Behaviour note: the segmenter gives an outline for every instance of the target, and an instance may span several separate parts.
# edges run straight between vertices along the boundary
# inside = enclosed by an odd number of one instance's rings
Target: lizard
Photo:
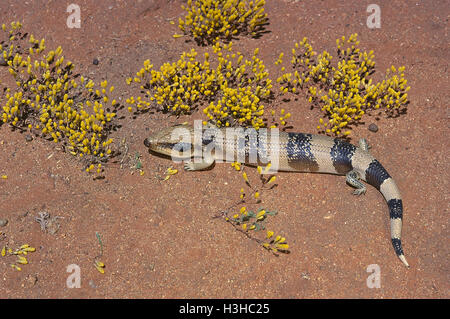
[[[409,267],[403,251],[401,239],[403,212],[403,205],[400,192],[395,182],[378,160],[369,153],[369,145],[365,139],[360,139],[357,147],[345,140],[322,135],[277,131],[278,137],[275,141],[262,137],[261,129],[256,131],[255,139],[252,144],[258,152],[262,149],[270,151],[276,151],[278,164],[278,171],[325,173],[346,176],[346,183],[355,188],[353,195],[360,195],[366,193],[366,186],[361,182],[363,181],[377,188],[385,198],[389,209],[391,240],[395,253],[405,266]],[[221,134],[211,133],[205,134],[208,127],[199,128],[188,124],[179,124],[159,131],[146,138],[144,144],[150,152],[185,161],[184,167],[186,171],[205,170],[211,168],[217,161],[224,160],[233,163],[240,154],[246,165],[257,166],[261,161],[258,156],[256,163],[249,160],[252,143],[248,137],[242,138],[243,143],[238,145],[237,140],[223,138],[227,128],[214,129]],[[211,152],[201,152],[201,158],[195,157],[195,147],[205,151],[208,146]],[[231,152],[232,156],[227,158],[223,156],[223,152]]]

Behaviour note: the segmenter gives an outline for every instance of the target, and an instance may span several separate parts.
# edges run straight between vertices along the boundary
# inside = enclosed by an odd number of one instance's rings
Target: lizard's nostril
[[[144,144],[146,147],[150,147],[150,143],[148,139],[146,139],[144,140]]]

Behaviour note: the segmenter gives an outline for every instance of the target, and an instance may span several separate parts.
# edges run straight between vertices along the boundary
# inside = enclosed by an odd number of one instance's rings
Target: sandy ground
[[[273,63],[281,51],[288,53],[295,42],[307,36],[317,51],[333,50],[336,38],[357,32],[363,49],[374,50],[379,75],[391,65],[404,65],[411,90],[407,115],[392,119],[368,117],[365,125],[358,126],[352,133],[352,142],[366,136],[373,147],[372,152],[395,179],[402,193],[405,208],[403,246],[411,268],[407,270],[397,259],[390,243],[388,211],[382,195],[370,185],[366,195],[355,199],[342,176],[278,173],[278,187],[263,195],[263,204],[280,212],[270,220],[270,228],[284,235],[290,244],[290,254],[274,256],[235,230],[222,219],[211,217],[235,201],[243,184],[242,178],[229,164],[222,164],[207,172],[183,172],[180,165],[173,165],[181,171],[166,182],[158,179],[172,162],[149,154],[142,142],[149,133],[174,123],[202,118],[202,113],[179,119],[159,114],[144,114],[134,119],[127,115],[122,128],[112,135],[118,141],[126,138],[130,154],[139,153],[145,174],[141,177],[135,170],[112,163],[106,168],[105,179],[93,180],[71,156],[60,151],[54,144],[38,138],[26,142],[25,136],[5,125],[0,128],[0,174],[9,176],[0,180],[0,219],[7,219],[9,223],[1,228],[0,246],[18,247],[26,242],[38,250],[28,255],[29,262],[20,272],[10,268],[11,258],[0,257],[0,296],[4,298],[309,298],[449,298],[449,234],[448,230],[449,186],[449,124],[448,35],[449,1],[380,1],[382,24],[380,30],[366,27],[368,1],[305,1],[269,0],[266,6],[270,21],[268,32],[258,39],[241,38],[233,46],[250,55],[257,46],[274,80],[279,72]],[[82,28],[68,30],[66,8],[73,1],[18,1],[2,0],[0,6],[0,24],[19,19],[36,37],[46,39],[47,49],[62,45],[66,57],[75,63],[78,72],[114,85],[121,101],[134,93],[125,83],[125,79],[136,72],[147,58],[157,66],[167,61],[175,61],[182,52],[197,46],[172,37],[178,28],[168,22],[184,15],[179,1],[135,1],[134,7],[127,1],[76,1],[82,10]],[[311,109],[306,101],[292,101],[276,105],[292,113],[292,131],[315,133],[319,111]],[[57,233],[43,232],[35,218],[41,210],[60,217]],[[81,270],[81,289],[67,288],[67,266],[77,264]],[[381,288],[368,288],[366,281],[369,275],[366,267],[377,263],[381,272]],[[100,274],[93,265],[93,259],[100,252],[96,232],[100,233],[104,247],[102,260],[106,265],[105,274]],[[373,121],[380,130],[373,134],[367,128]],[[257,179],[256,169],[247,169],[250,179]],[[91,63],[95,57],[99,60],[98,66]]]

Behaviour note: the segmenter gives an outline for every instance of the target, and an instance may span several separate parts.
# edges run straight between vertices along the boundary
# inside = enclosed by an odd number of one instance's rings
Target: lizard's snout
[[[147,147],[150,147],[150,142],[147,137],[144,141],[144,145]]]

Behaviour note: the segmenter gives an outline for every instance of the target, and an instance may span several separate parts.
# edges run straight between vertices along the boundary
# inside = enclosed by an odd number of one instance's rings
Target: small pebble
[[[97,286],[93,280],[90,280],[89,283],[90,287],[96,289],[97,287]]]
[[[0,66],[7,66],[7,63],[1,55],[0,58]]]
[[[27,134],[25,137],[25,139],[27,142],[31,142],[33,139],[31,135]]]
[[[6,219],[0,219],[0,227],[3,227],[7,225],[8,224],[8,220]]]
[[[370,124],[368,128],[370,130],[368,131],[374,132],[374,133],[378,131],[378,126],[376,124],[372,123],[373,124]]]
[[[93,64],[96,65],[100,64],[99,63],[99,60],[96,58],[93,59]]]

